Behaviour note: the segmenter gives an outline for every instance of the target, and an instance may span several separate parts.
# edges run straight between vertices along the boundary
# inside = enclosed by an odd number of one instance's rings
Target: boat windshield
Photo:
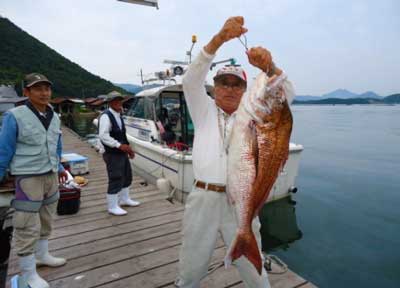
[[[193,143],[194,133],[194,126],[184,99],[184,95],[182,91],[162,91],[157,98],[149,97],[135,97],[132,105],[126,115],[137,118],[150,120],[161,123],[165,131],[165,135],[161,135],[162,140],[168,144],[184,144],[191,147]]]
[[[183,143],[191,147],[193,143],[194,133],[194,126],[187,107],[183,93],[184,92],[170,91],[163,91],[160,95],[156,101],[155,105],[157,120],[161,122],[168,135],[166,136],[171,138],[166,141],[172,140],[172,142],[178,142]]]

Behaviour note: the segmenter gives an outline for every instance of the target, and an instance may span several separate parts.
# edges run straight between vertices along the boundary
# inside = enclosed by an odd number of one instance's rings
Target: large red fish
[[[238,224],[236,236],[228,250],[225,260],[226,265],[243,255],[254,265],[260,274],[262,270],[262,258],[252,228],[252,220],[257,216],[259,211],[264,204],[289,155],[289,142],[292,129],[292,115],[286,97],[292,87],[284,74],[268,79],[265,73],[260,73],[250,91],[244,95],[238,108],[235,121],[227,143],[229,143],[228,166],[228,191],[231,202],[235,207]]]

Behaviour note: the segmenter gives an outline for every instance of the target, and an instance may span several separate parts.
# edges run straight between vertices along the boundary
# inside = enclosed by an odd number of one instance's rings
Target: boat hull
[[[134,173],[141,176],[150,183],[155,184],[158,178],[164,178],[170,181],[172,188],[176,188],[175,198],[179,201],[184,202],[193,185],[194,179],[191,154],[175,150],[145,141],[144,141],[128,135],[128,140],[136,154],[135,158],[131,161]],[[300,158],[303,146],[290,143],[289,158],[275,183],[267,200],[268,202],[280,199],[289,195],[295,191],[295,180],[298,173]]]

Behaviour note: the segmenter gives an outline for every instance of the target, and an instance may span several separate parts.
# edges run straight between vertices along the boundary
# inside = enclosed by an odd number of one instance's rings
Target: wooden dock
[[[90,174],[86,176],[90,183],[82,189],[81,208],[77,214],[68,216],[57,216],[54,222],[54,229],[50,239],[50,250],[53,255],[67,258],[68,262],[65,266],[57,268],[38,268],[40,275],[48,281],[51,287],[67,288],[106,287],[110,288],[125,287],[172,287],[177,274],[178,255],[181,243],[181,222],[183,214],[184,206],[178,203],[172,204],[165,200],[166,195],[161,194],[153,184],[146,185],[143,179],[135,176],[131,191],[132,196],[143,203],[140,207],[127,208],[128,215],[119,217],[109,215],[106,210],[106,197],[107,179],[105,166],[101,156],[97,152],[68,129],[63,127],[63,142],[65,151],[73,151],[89,157]],[[245,287],[235,269],[231,268],[226,270],[222,267],[209,275],[203,280],[201,287]],[[315,286],[289,270],[283,274],[269,274],[272,287],[277,288],[292,288],[296,287],[309,288]],[[220,239],[216,246],[212,263],[220,263],[225,253],[225,247]],[[9,263],[8,278],[19,272],[15,253],[12,249]],[[273,264],[273,271],[279,271],[279,267]],[[9,280],[6,287],[10,287]]]

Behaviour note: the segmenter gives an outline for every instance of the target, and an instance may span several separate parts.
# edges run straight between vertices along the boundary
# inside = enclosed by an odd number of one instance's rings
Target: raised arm
[[[182,82],[182,84],[186,102],[192,119],[195,127],[197,127],[205,117],[207,113],[208,101],[205,86],[206,77],[211,65],[214,55],[207,54],[206,52],[202,50],[192,63],[189,65],[188,69],[184,75]]]
[[[193,121],[195,126],[199,125],[206,115],[208,107],[208,101],[206,91],[204,86],[207,75],[216,52],[224,43],[241,35],[247,32],[247,29],[243,27],[244,21],[243,17],[239,16],[232,17],[227,20],[219,32],[214,36],[212,38],[189,67],[183,79],[183,88],[187,104]]]

